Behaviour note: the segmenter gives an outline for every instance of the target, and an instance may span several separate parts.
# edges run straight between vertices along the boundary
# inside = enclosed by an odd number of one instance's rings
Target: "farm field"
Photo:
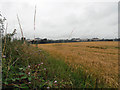
[[[98,78],[98,80],[102,81],[112,87],[118,87],[118,42],[106,41],[104,42],[84,42],[66,43],[61,43],[43,44],[38,44],[37,46],[42,49],[50,53],[50,55],[54,57],[55,58],[63,59],[68,64],[72,67],[76,68],[77,69],[79,67],[83,67],[87,73],[88,73],[96,78]]]

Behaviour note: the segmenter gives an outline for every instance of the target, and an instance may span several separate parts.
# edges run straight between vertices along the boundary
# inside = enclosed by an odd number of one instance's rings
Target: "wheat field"
[[[118,87],[118,47],[118,42],[109,41],[106,41],[102,42],[83,42],[65,43],[61,43],[43,44],[38,44],[38,47],[41,48],[46,51],[50,53],[53,57],[58,58],[64,59],[66,62],[67,63],[75,68],[79,67],[80,66],[85,68],[86,72],[87,72],[100,80],[104,82],[113,87]]]

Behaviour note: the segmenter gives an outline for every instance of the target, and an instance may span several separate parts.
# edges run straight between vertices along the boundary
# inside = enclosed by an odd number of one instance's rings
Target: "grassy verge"
[[[90,75],[85,72],[84,69],[79,67],[80,68],[75,69],[72,67],[71,67],[62,60],[58,58],[54,58],[47,53],[47,52],[36,47],[33,47],[28,44],[23,44],[19,41],[15,41],[13,42],[9,42],[6,47],[2,60],[2,69],[3,73],[2,77],[3,81],[3,89],[10,88],[19,88],[17,89],[26,88],[30,89],[49,88],[90,88],[103,87],[104,85],[100,83],[94,78]]]
[[[63,84],[63,86],[64,86],[66,82],[66,87],[69,88],[104,88],[106,87],[107,89],[107,85],[103,85],[105,84],[103,82],[99,82],[98,79],[95,78],[91,75],[86,72],[85,73],[85,69],[81,67],[77,67],[77,69],[74,68],[72,64],[70,67],[69,63],[67,63],[63,60],[60,58],[55,58],[51,56],[47,53],[44,54],[47,56],[46,60],[47,58],[46,62],[47,61],[46,63],[48,67],[48,71],[50,71],[47,76],[49,77],[47,78],[52,78],[50,79],[56,78],[56,80],[60,81],[60,84],[62,80]]]

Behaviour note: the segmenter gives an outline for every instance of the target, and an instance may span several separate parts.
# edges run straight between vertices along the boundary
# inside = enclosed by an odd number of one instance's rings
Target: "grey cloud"
[[[94,3],[96,2],[88,3],[84,3],[72,0],[70,0],[70,3],[68,0],[62,1],[56,2],[58,1],[52,0],[49,1],[47,0],[43,1],[40,1],[37,5],[36,24],[36,37],[46,37],[54,39],[65,38],[69,37],[69,35],[73,29],[74,27],[75,29],[71,37],[71,38],[74,37],[87,38],[98,37],[102,38],[103,37],[109,38],[113,38],[117,37],[117,18],[118,10],[117,12],[118,6],[117,8],[117,3],[112,2],[108,2]],[[19,15],[23,30],[24,30],[24,35],[28,38],[33,38],[34,34],[33,25],[34,9],[34,5],[31,4],[33,3],[28,3],[27,1],[23,2],[25,1],[18,2],[13,0],[13,2],[6,2],[0,3],[0,9],[8,20],[9,26],[9,31],[8,29],[9,33],[12,29],[17,28],[18,36],[21,36],[16,16],[17,12]]]

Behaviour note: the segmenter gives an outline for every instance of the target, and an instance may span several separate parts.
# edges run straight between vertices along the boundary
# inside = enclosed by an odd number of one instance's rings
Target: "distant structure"
[[[92,38],[91,41],[100,41],[102,39],[96,38]]]
[[[112,39],[102,39],[96,38],[88,39],[87,37],[87,39],[73,38],[71,40],[65,39],[54,40],[50,40],[46,38],[42,39],[40,38],[36,38],[32,40],[28,39],[28,41],[27,39],[28,43],[35,44],[39,44],[52,43],[62,43],[75,42],[91,42],[95,41],[93,42],[102,41],[120,41],[120,38],[116,39],[118,38]]]

